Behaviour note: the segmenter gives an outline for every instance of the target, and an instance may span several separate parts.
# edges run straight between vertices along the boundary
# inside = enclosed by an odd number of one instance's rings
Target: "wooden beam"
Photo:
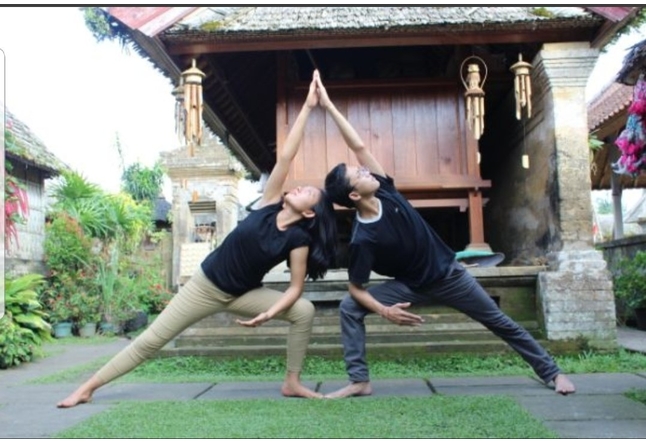
[[[170,55],[197,55],[210,53],[255,51],[340,48],[378,47],[397,46],[462,45],[505,43],[535,43],[577,41],[590,41],[593,37],[591,28],[567,29],[537,30],[519,30],[514,32],[476,31],[457,33],[444,32],[410,33],[403,35],[386,34],[369,36],[333,35],[320,34],[314,35],[280,36],[266,35],[255,37],[243,37],[236,40],[230,38],[218,40],[216,36],[210,41],[204,41],[202,35],[198,41],[185,41],[190,38],[184,35],[181,39],[168,36],[162,37]]]
[[[220,74],[220,69],[214,61],[212,57],[207,57],[207,62],[210,67],[209,72],[211,80],[215,80],[216,85],[209,88],[210,90],[214,87],[220,88],[226,97],[228,104],[227,108],[232,108],[239,119],[244,123],[245,131],[249,133],[257,146],[259,151],[265,153],[267,158],[264,158],[260,161],[264,161],[268,164],[271,164],[274,160],[270,159],[270,155],[265,152],[266,149],[262,139],[254,127],[250,122],[238,101],[235,95],[228,86],[228,82]],[[213,91],[208,90],[209,96]],[[216,105],[216,103],[212,103],[212,107]],[[207,91],[205,89],[205,100]]]

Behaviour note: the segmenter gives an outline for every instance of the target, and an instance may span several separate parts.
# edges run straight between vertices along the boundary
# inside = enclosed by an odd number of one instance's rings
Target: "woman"
[[[311,398],[323,396],[301,385],[300,374],[310,336],[315,306],[309,301],[301,298],[306,277],[313,279],[321,278],[333,262],[336,250],[336,223],[333,206],[323,191],[314,187],[298,187],[283,195],[282,189],[292,161],[298,150],[309,113],[319,103],[315,87],[319,73],[315,70],[306,100],[285,141],[284,147],[267,181],[263,194],[257,206],[202,263],[198,270],[151,325],[131,344],[118,354],[68,397],[56,405],[60,408],[66,408],[90,401],[95,390],[116,378],[127,373],[149,358],[184,329],[198,321],[217,312],[226,311],[252,319],[235,321],[241,326],[256,327],[273,318],[286,320],[291,323],[287,340],[287,373],[281,390],[283,395]],[[261,282],[265,274],[285,259],[291,270],[290,286],[283,293],[263,287]]]

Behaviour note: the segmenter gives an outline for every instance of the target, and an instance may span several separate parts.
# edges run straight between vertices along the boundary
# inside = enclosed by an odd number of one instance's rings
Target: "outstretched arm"
[[[282,312],[288,310],[299,298],[302,294],[303,290],[307,267],[307,259],[309,251],[309,247],[305,246],[294,249],[290,252],[290,270],[291,278],[289,287],[285,290],[284,295],[273,305],[265,312],[261,313],[254,318],[244,321],[237,319],[236,322],[240,325],[248,327],[256,327],[273,318]]]
[[[382,176],[387,176],[381,165],[366,147],[363,141],[357,132],[342,114],[337,109],[330,99],[319,75],[315,80],[316,82],[320,105],[327,110],[339,129],[347,145],[354,153],[360,165],[364,166],[372,173]]]
[[[410,306],[410,303],[399,303],[389,306],[385,306],[377,300],[366,290],[361,286],[350,283],[349,288],[350,295],[360,304],[371,311],[378,314],[389,321],[399,325],[418,326],[425,320],[420,316],[404,310]]]
[[[303,136],[306,123],[312,109],[318,105],[318,97],[316,93],[316,85],[315,80],[319,77],[319,73],[315,69],[306,100],[302,107],[300,112],[286,138],[283,148],[271,173],[266,183],[262,198],[259,203],[259,208],[279,201],[282,193],[282,188],[285,182],[292,161],[296,155],[300,146]]]

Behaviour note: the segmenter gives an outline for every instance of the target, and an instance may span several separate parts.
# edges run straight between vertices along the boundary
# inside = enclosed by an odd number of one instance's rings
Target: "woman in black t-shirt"
[[[119,353],[67,398],[56,405],[63,409],[90,401],[95,390],[116,378],[127,373],[151,356],[183,330],[198,321],[217,312],[225,311],[249,318],[235,321],[241,326],[256,327],[274,318],[291,322],[287,340],[287,374],[281,390],[283,395],[312,398],[322,396],[300,384],[300,374],[310,336],[314,313],[314,305],[301,297],[306,277],[313,279],[321,278],[333,263],[336,250],[336,223],[333,206],[322,189],[310,186],[298,187],[283,195],[282,189],[292,161],[298,150],[309,114],[318,103],[316,80],[319,74],[315,70],[306,100],[286,139],[256,209],[231,232],[218,248],[209,254],[196,272],[151,325],[131,344]],[[287,259],[291,272],[290,285],[283,293],[262,286],[262,279],[273,267]]]

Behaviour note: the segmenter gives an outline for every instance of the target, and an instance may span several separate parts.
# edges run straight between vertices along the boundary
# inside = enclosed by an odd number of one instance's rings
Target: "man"
[[[455,260],[455,254],[396,189],[392,178],[387,176],[383,168],[365,146],[359,135],[329,99],[326,90],[319,77],[317,84],[319,103],[332,117],[348,146],[354,153],[360,165],[356,167],[339,164],[327,174],[325,185],[326,191],[334,203],[357,210],[350,241],[349,292],[340,304],[340,309],[344,357],[350,385],[325,396],[331,398],[370,395],[372,391],[366,359],[364,317],[372,311],[398,325],[421,325],[423,318],[406,310],[410,306],[426,302],[432,299],[459,310],[481,323],[506,342],[527,361],[536,373],[547,384],[553,381],[555,392],[565,395],[576,392],[574,385],[560,370],[551,357],[529,333],[505,315],[475,279]],[[364,289],[371,271],[394,278],[386,282]]]

